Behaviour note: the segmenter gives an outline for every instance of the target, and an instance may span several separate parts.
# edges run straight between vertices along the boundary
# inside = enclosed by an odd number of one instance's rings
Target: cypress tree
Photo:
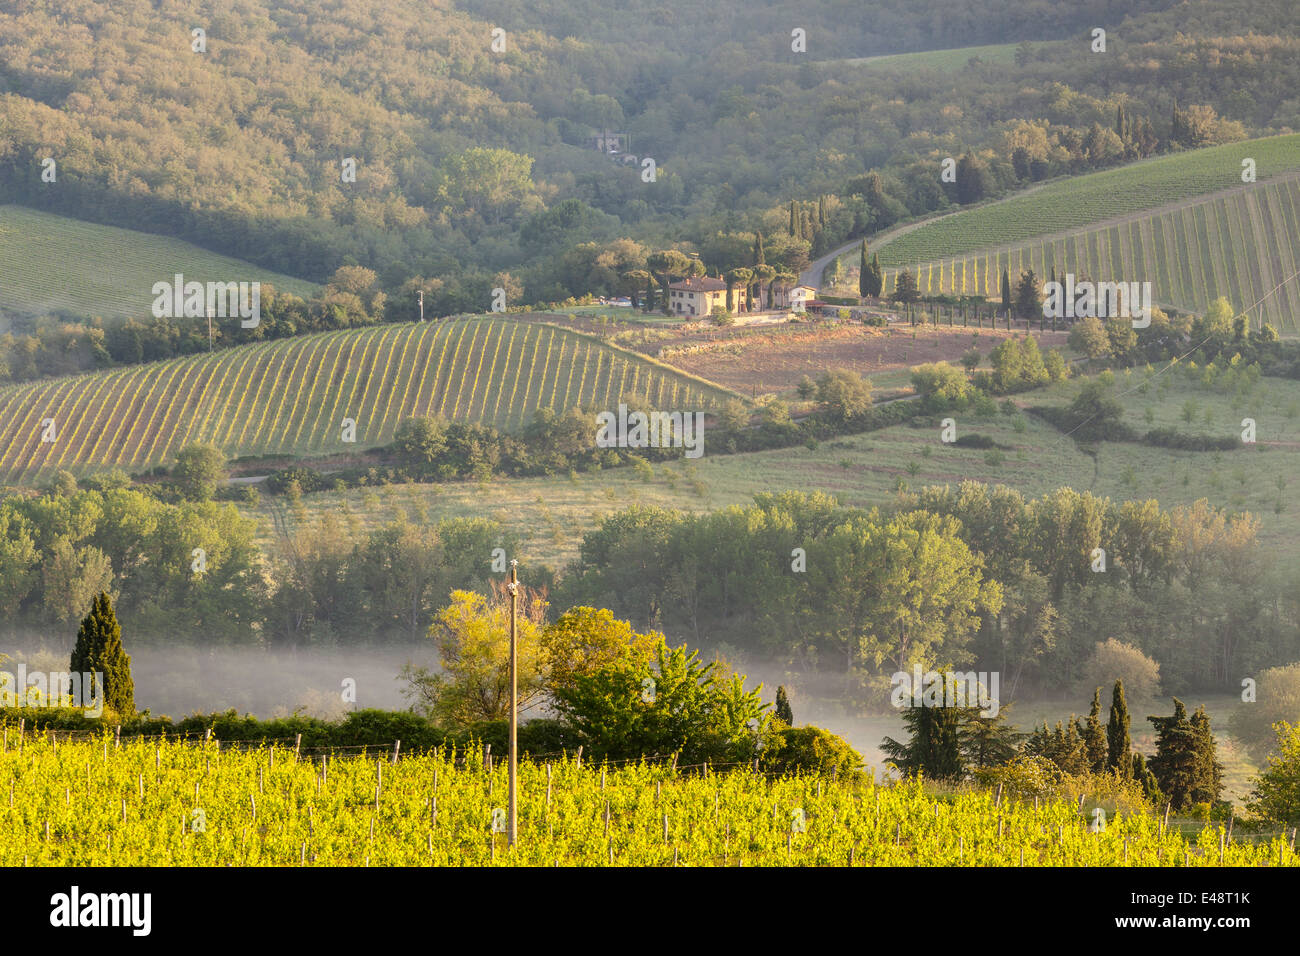
[[[1170,717],[1148,716],[1157,731],[1156,754],[1150,761],[1150,768],[1162,791],[1170,801],[1174,810],[1182,810],[1193,801],[1192,794],[1198,783],[1198,748],[1197,733],[1187,715],[1184,704],[1177,698],[1173,698],[1175,712]]]
[[[1164,800],[1157,779],[1149,768],[1144,755],[1136,751],[1132,756],[1130,771],[1131,778],[1141,785],[1145,797],[1152,803],[1158,805]]]
[[[794,723],[792,711],[786,690],[783,685],[779,685],[777,691],[774,713],[775,717],[789,726],[793,726]]]
[[[755,265],[761,265],[765,264],[765,259],[762,232],[757,230],[753,252]]]
[[[1200,705],[1190,721],[1194,730],[1196,745],[1196,779],[1192,789],[1191,798],[1193,802],[1213,804],[1219,801],[1222,788],[1223,766],[1217,760],[1216,746],[1209,718],[1205,711],[1204,706]]]
[[[121,629],[116,619],[109,594],[101,592],[93,601],[89,614],[82,620],[70,661],[70,670],[76,673],[102,673],[104,686],[94,690],[95,695],[103,697],[104,706],[121,716],[133,716],[135,712],[133,681],[131,675],[129,656],[125,653],[121,639]],[[92,688],[98,679],[92,677],[91,682]]]
[[[861,242],[860,253],[859,282],[859,295],[865,297],[871,295],[870,288],[869,262],[867,256],[867,243],[865,239]]]
[[[791,200],[789,206],[789,232],[792,237],[798,236],[798,223],[796,211],[796,204],[794,200]]]
[[[1001,281],[1001,290],[1002,308],[1005,314],[1009,315],[1011,311],[1012,297],[1008,270],[1004,268]]]
[[[1107,767],[1122,778],[1133,778],[1133,764],[1130,731],[1130,720],[1127,708],[1122,681],[1117,680],[1114,685],[1107,729]]]
[[[1101,773],[1106,769],[1108,757],[1106,734],[1100,722],[1100,686],[1095,691],[1090,711],[1086,721],[1084,739],[1089,768],[1092,773]]]
[[[878,254],[873,254],[869,272],[868,295],[875,297],[879,297],[883,289],[884,280],[883,273],[878,260]]]

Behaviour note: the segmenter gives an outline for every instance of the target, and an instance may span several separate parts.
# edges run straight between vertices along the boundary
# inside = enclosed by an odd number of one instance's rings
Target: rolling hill
[[[68,312],[78,317],[97,316],[108,319],[148,316],[153,298],[150,290],[156,281],[169,281],[178,272],[195,281],[258,281],[307,298],[320,288],[316,284],[271,271],[234,258],[213,253],[182,240],[78,220],[13,205],[0,206],[0,312],[28,315]]]
[[[706,408],[730,396],[724,389],[574,331],[544,324],[497,317],[397,325],[315,334],[168,361],[0,389],[0,484],[22,484],[43,480],[60,468],[76,473],[114,465],[136,471],[168,461],[178,448],[196,441],[214,442],[231,457],[259,454],[327,454],[374,446],[390,441],[400,420],[429,413],[518,430],[538,408],[616,407],[620,397],[637,392],[664,409]],[[344,418],[356,421],[356,443],[341,441]]]
[[[1151,281],[1156,301],[1187,311],[1203,311],[1214,298],[1225,295],[1238,309],[1252,305],[1300,267],[1300,134],[1244,142],[1176,155],[1051,184],[1001,201],[936,219],[876,247],[885,270],[885,293],[892,292],[902,268],[915,272],[922,293],[998,296],[1003,268],[1013,277],[1030,268],[1045,279],[1054,270],[1096,280]],[[1300,332],[1300,288],[1293,282],[1283,287],[1251,314],[1254,321],[1267,320],[1281,331]],[[1242,159],[1255,159],[1259,182],[1241,184]]]

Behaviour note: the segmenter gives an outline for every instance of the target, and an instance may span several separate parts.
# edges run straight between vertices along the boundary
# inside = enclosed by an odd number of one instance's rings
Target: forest
[[[412,318],[417,289],[433,316],[485,309],[488,288],[506,287],[513,305],[624,291],[621,276],[657,248],[697,253],[711,273],[746,265],[756,233],[768,238],[768,264],[796,272],[820,252],[903,220],[1007,192],[1036,181],[1166,152],[1292,129],[1300,124],[1293,8],[1286,4],[1168,3],[995,4],[986,9],[887,2],[867,17],[834,2],[805,10],[808,53],[789,52],[790,27],[778,5],[711,4],[706,18],[685,3],[663,3],[654,19],[623,10],[584,19],[568,6],[455,10],[426,4],[242,5],[239,15],[170,14],[161,24],[144,0],[109,5],[79,0],[63,21],[32,7],[0,24],[0,200],[180,238],[290,274],[324,282],[349,265],[374,271],[386,318]],[[846,59],[957,43],[1021,43],[1013,65],[974,59],[958,71],[859,68]],[[657,162],[654,182],[586,145],[592,133],[613,128],[629,133],[631,153]],[[133,56],[105,79],[95,52],[109,43]],[[1088,50],[1088,29],[1106,23],[1112,43],[1104,59]],[[940,182],[937,165],[945,157],[961,158],[958,182]],[[491,50],[489,14],[508,32],[504,53]],[[207,21],[205,50],[192,49],[190,20]],[[42,180],[47,157],[56,162],[57,181]],[[344,160],[356,161],[355,183],[344,174]]]

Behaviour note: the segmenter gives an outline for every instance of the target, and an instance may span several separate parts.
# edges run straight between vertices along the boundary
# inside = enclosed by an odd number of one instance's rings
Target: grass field
[[[577,474],[569,478],[502,479],[477,484],[403,485],[308,495],[293,523],[313,523],[326,512],[350,515],[360,528],[376,527],[402,514],[414,520],[479,515],[498,518],[521,536],[521,560],[561,567],[577,556],[582,532],[595,527],[601,516],[637,503],[701,511],[750,502],[756,493],[791,489],[832,493],[844,504],[867,507],[890,501],[900,480],[912,488],[971,480],[1009,485],[1034,498],[1066,485],[1117,500],[1156,498],[1165,508],[1206,498],[1213,505],[1254,512],[1264,519],[1258,536],[1265,547],[1286,561],[1300,556],[1300,511],[1290,499],[1300,470],[1300,382],[1267,378],[1239,400],[1169,372],[1140,393],[1143,372],[1117,376],[1116,390],[1126,410],[1126,423],[1140,431],[1169,426],[1191,434],[1239,435],[1242,417],[1256,418],[1259,444],[1231,452],[1187,452],[1130,443],[1102,443],[1094,459],[1043,420],[1022,412],[981,419],[970,413],[956,415],[958,434],[986,434],[1006,448],[995,452],[942,444],[937,428],[903,425],[806,446],[738,455],[710,455],[707,433],[703,458],[656,465],[651,478],[630,468]],[[1061,405],[1071,400],[1080,384],[1075,380],[1017,397],[1026,404]],[[267,498],[253,513],[260,519],[262,545],[271,545],[271,509],[282,506]],[[1195,404],[1194,424],[1181,419],[1189,401]]]
[[[306,298],[320,288],[316,284],[263,269],[243,261],[213,253],[178,239],[77,220],[12,205],[0,206],[0,311],[37,315],[58,310],[81,317],[97,316],[108,319],[149,316],[153,300],[152,285],[159,281],[171,282],[175,273],[182,273],[188,281],[257,281]]]
[[[470,318],[315,334],[112,371],[13,386],[0,390],[0,483],[19,484],[42,480],[61,467],[75,473],[115,465],[134,471],[165,462],[181,447],[195,441],[213,441],[231,457],[260,454],[331,454],[372,447],[389,441],[401,419],[430,413],[517,430],[539,406],[561,409],[590,404],[613,409],[624,394],[639,393],[663,409],[706,408],[730,393],[648,359],[563,328],[500,318]],[[356,421],[355,445],[342,443],[343,419]],[[42,441],[52,419],[54,442]]]
[[[932,788],[918,781],[886,786],[855,780],[718,770],[690,773],[662,765],[580,763],[557,754],[547,763],[525,759],[519,766],[518,842],[510,848],[501,833],[508,770],[503,759],[490,766],[477,754],[406,754],[397,762],[336,754],[324,768],[315,753],[299,754],[291,747],[244,749],[148,740],[125,741],[119,750],[106,734],[101,739],[8,741],[0,758],[0,772],[11,776],[11,799],[0,807],[0,865],[484,866],[489,865],[788,866],[792,865],[921,866],[1295,866],[1298,857],[1280,833],[1223,837],[1221,824],[1160,825],[1154,812],[1091,799],[1036,798],[975,788]],[[1090,833],[1096,807],[1105,810],[1106,825]]]
[[[932,70],[940,72],[955,72],[965,67],[971,58],[976,57],[987,63],[1006,65],[1015,63],[1015,54],[1018,44],[997,44],[869,57],[830,61],[837,65],[863,67],[875,70],[896,70],[900,72],[914,72],[922,70]]]

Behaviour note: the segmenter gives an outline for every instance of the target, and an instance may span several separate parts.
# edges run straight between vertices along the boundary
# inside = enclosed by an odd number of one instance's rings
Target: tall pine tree
[[[753,249],[754,265],[765,265],[765,256],[763,240],[761,231],[756,231],[756,236]]]
[[[1132,750],[1130,734],[1130,720],[1125,698],[1122,681],[1116,680],[1113,691],[1107,730],[1107,767],[1121,777],[1127,779],[1132,777],[1133,771]]]
[[[120,717],[133,716],[135,712],[133,683],[130,667],[130,660],[122,645],[120,626],[117,622],[109,594],[102,592],[93,601],[91,610],[81,624],[71,657],[70,670],[75,673],[102,673],[104,686],[95,690],[96,696],[102,696],[105,708],[113,711]],[[97,679],[92,678],[92,686]]]
[[[1012,294],[1008,270],[1004,268],[1002,273],[1001,282],[1001,303],[1004,314],[1010,315],[1012,304]]]

